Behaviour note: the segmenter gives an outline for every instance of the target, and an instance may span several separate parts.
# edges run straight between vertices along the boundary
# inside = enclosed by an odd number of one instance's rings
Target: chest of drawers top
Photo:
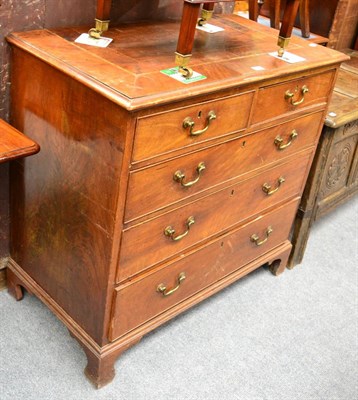
[[[174,67],[174,54],[179,28],[179,22],[140,23],[123,25],[110,29],[106,35],[114,40],[106,49],[75,43],[75,39],[88,28],[70,28],[14,33],[7,38],[12,44],[29,52],[128,110],[136,110],[209,94],[224,90],[249,88],[251,84],[271,80],[270,84],[277,78],[280,82],[285,76],[299,73],[302,77],[302,71],[309,72],[313,69],[339,63],[348,57],[321,46],[312,47],[306,42],[299,38],[292,37],[289,51],[303,58],[303,62],[289,63],[268,54],[277,51],[277,32],[254,22],[234,15],[216,17],[213,23],[225,29],[221,32],[214,34],[196,31],[191,68],[207,78],[190,84],[184,84],[163,74],[162,70]]]

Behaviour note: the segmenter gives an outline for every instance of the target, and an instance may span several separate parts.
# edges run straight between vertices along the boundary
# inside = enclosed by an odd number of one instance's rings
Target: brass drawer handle
[[[162,283],[158,285],[156,290],[160,293],[165,297],[169,296],[175,292],[179,289],[181,284],[186,278],[186,276],[184,272],[181,272],[178,277],[177,282],[177,286],[167,291],[167,287]]]
[[[197,183],[200,180],[201,174],[205,169],[205,164],[204,162],[200,162],[197,167],[196,170],[198,176],[197,177],[197,178],[192,181],[186,183],[184,182],[185,176],[185,174],[181,171],[180,170],[176,171],[173,177],[173,178],[175,181],[180,183],[182,187],[190,187]]]
[[[187,220],[186,222],[187,230],[183,233],[175,237],[175,230],[170,226],[166,227],[164,231],[164,234],[169,237],[174,241],[179,241],[188,235],[191,225],[195,224],[195,220],[193,216],[190,216]]]
[[[269,196],[277,192],[281,186],[285,181],[285,178],[281,176],[280,178],[279,176],[277,183],[278,181],[276,188],[272,189],[271,185],[267,183],[266,183],[262,186],[262,190]]]
[[[267,242],[269,237],[273,231],[272,227],[270,225],[266,230],[266,238],[260,241],[260,239],[258,235],[254,234],[251,236],[250,240],[256,244],[256,246],[260,246]]]
[[[183,122],[183,128],[185,129],[190,128],[189,133],[190,136],[199,136],[207,131],[210,125],[211,121],[217,119],[216,115],[214,111],[210,111],[208,114],[207,119],[207,124],[205,128],[201,130],[195,131],[193,131],[195,124],[195,123],[191,117],[186,117]]]
[[[295,94],[288,90],[285,93],[285,99],[289,100],[292,106],[297,106],[303,103],[305,99],[305,94],[309,92],[309,90],[307,86],[305,84],[303,87],[302,85],[301,92],[302,96],[300,100],[296,101],[293,100],[293,98]]]
[[[291,132],[290,136],[290,140],[285,144],[283,144],[283,140],[281,136],[280,135],[275,138],[274,143],[276,146],[278,150],[283,150],[290,146],[294,140],[298,137],[298,133],[295,129]]]

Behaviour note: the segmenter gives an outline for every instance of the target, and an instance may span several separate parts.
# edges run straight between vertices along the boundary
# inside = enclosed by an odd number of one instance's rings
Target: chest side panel
[[[13,223],[11,235],[11,253],[14,260],[88,333],[97,341],[101,340],[113,243],[117,240],[115,236],[117,204],[120,197],[122,168],[125,150],[126,133],[131,123],[127,114],[108,100],[101,97],[77,81],[20,50],[14,49],[12,87],[12,119],[15,126],[38,142],[41,148],[40,153],[33,158],[11,165],[11,211]]]

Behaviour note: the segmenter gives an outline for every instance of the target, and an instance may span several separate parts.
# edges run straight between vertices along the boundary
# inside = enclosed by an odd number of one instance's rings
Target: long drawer
[[[127,222],[145,215],[149,212],[159,210],[173,203],[181,201],[210,188],[246,173],[277,161],[315,143],[320,132],[319,128],[323,114],[319,112],[235,140],[163,163],[132,172],[130,176],[125,214],[125,221]],[[199,178],[198,182],[189,187],[182,186]],[[185,174],[185,178],[181,179],[176,178],[181,174]],[[204,165],[204,169],[199,169]]]
[[[282,116],[305,107],[316,105],[321,103],[324,106],[327,102],[332,86],[332,82],[335,76],[335,71],[333,70],[322,74],[309,76],[275,85],[261,88],[259,91],[254,114],[253,112],[252,124],[277,117]]]
[[[179,259],[152,273],[142,275],[135,281],[130,284],[119,287],[115,290],[115,296],[112,325],[110,340],[114,340],[129,331],[191,296],[284,242],[288,238],[298,203],[297,198],[265,215],[260,216],[233,232],[201,248],[194,252]],[[178,286],[177,290],[171,294],[167,293]]]
[[[133,161],[137,161],[147,159],[157,155],[169,152],[173,150],[186,147],[233,132],[241,130],[247,127],[254,92],[249,92],[243,94],[217,100],[210,101],[183,108],[145,117],[139,118],[137,123],[133,153]]]
[[[121,253],[118,271],[118,282],[143,271],[148,268],[205,240],[258,213],[283,201],[300,195],[303,188],[303,183],[308,171],[309,162],[312,154],[310,150],[298,158],[294,158],[289,162],[275,167],[242,182],[195,201],[184,206],[141,224],[132,227],[123,231]],[[273,194],[268,194],[264,190],[270,193],[276,190]],[[184,235],[181,239],[179,235]]]

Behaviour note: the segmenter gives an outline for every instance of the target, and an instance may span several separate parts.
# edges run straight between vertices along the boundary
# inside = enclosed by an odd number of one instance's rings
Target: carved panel
[[[334,144],[331,148],[321,184],[320,194],[319,198],[322,199],[342,189],[347,185],[355,152],[358,136],[353,136]]]
[[[326,181],[326,185],[328,189],[331,189],[337,185],[347,175],[347,171],[349,167],[349,163],[350,157],[352,151],[351,147],[348,143],[333,159],[328,169]]]
[[[357,190],[358,188],[358,139],[357,142],[357,146],[356,144],[355,154],[353,160],[351,174],[349,181],[349,185],[353,186],[357,186]]]
[[[344,125],[343,131],[343,135],[346,136],[358,135],[358,120],[354,120],[356,121],[353,121]]]

